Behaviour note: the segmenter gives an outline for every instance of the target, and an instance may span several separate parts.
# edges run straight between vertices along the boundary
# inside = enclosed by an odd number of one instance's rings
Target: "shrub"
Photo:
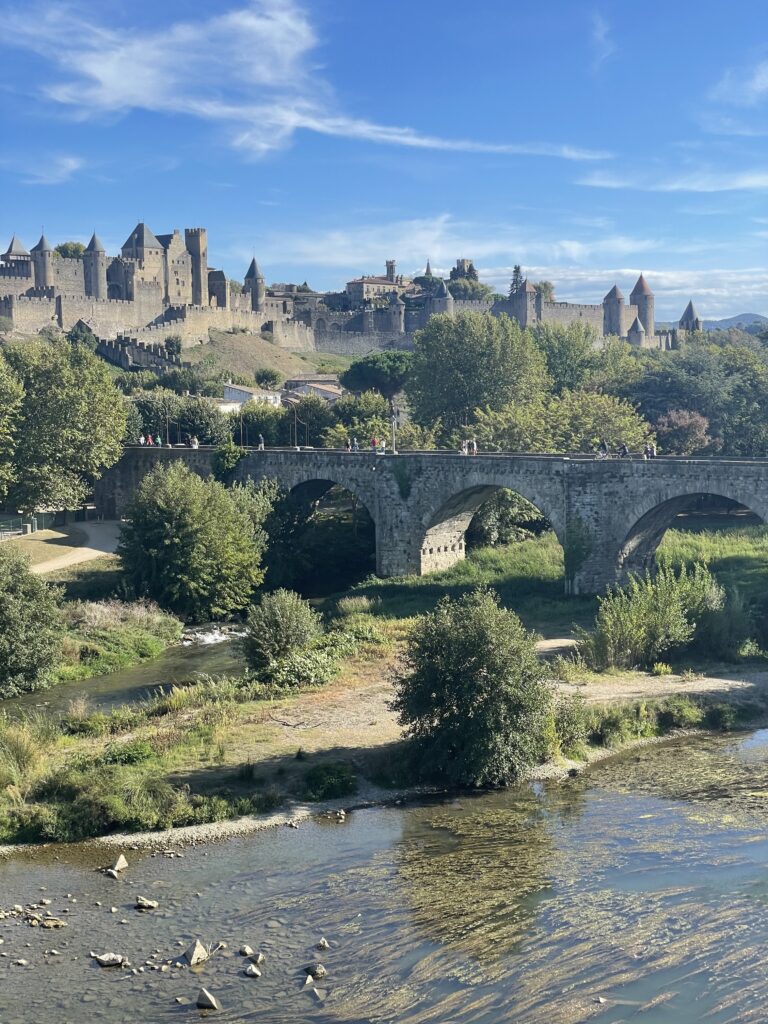
[[[704,713],[700,705],[690,698],[683,695],[676,695],[668,698],[658,710],[657,715],[660,728],[665,731],[676,728],[692,728],[700,725],[704,719]]]
[[[325,649],[311,649],[300,652],[293,652],[271,664],[262,673],[262,680],[279,691],[295,690],[322,685],[330,680],[337,670],[337,659]]]
[[[585,699],[579,694],[561,696],[556,700],[554,716],[555,728],[562,752],[568,757],[580,756],[587,741],[588,733],[588,714]]]
[[[710,620],[710,616],[721,612],[725,601],[725,594],[705,566],[697,563],[691,570],[681,567],[677,573],[670,566],[661,566],[655,575],[631,576],[625,587],[611,589],[600,600],[594,631],[590,634],[580,631],[578,650],[591,667],[599,671],[610,667],[629,668],[648,668],[660,660],[660,656],[686,649]]]
[[[392,705],[418,753],[418,761],[423,773],[439,777],[447,784],[469,786],[503,785],[519,777],[546,754],[551,695],[545,680],[546,669],[536,654],[534,635],[527,632],[515,614],[500,607],[497,595],[486,589],[478,589],[456,600],[442,599],[433,612],[420,618],[411,632],[404,657],[404,668],[394,677],[396,695]]]
[[[321,634],[321,621],[319,615],[310,608],[309,604],[296,593],[282,589],[264,595],[258,605],[251,608],[248,617],[246,634],[242,641],[242,645],[248,666],[257,671],[263,670],[289,655],[296,655],[306,651]]]
[[[725,702],[718,702],[710,705],[705,709],[704,718],[704,722],[707,727],[711,729],[718,729],[724,731],[731,730],[737,724],[738,715],[736,707],[732,704]]]
[[[358,786],[357,779],[349,765],[343,762],[334,762],[313,766],[304,773],[302,788],[302,795],[305,800],[318,801],[343,797],[356,793]]]
[[[27,559],[10,544],[0,544],[0,698],[9,697],[40,688],[46,684],[46,676],[60,653],[63,634],[59,591],[30,571]]]
[[[668,663],[662,662],[655,662],[651,668],[651,674],[658,677],[672,675],[673,673],[672,667]]]
[[[140,764],[152,759],[156,755],[152,745],[147,740],[137,739],[126,743],[112,744],[107,748],[103,759],[105,764],[126,765]]]

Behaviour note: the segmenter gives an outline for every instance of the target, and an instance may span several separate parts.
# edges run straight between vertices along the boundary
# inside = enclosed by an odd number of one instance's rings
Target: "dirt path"
[[[78,524],[78,531],[86,536],[82,545],[63,554],[38,563],[31,567],[31,571],[36,574],[45,574],[98,558],[105,554],[110,554],[116,552],[119,536],[119,521],[104,521]]]

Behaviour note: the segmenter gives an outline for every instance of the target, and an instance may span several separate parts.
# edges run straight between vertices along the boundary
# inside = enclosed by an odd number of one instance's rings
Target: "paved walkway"
[[[86,539],[83,545],[62,555],[50,559],[32,566],[31,571],[36,574],[47,574],[77,564],[89,561],[115,552],[118,544],[120,523],[116,521],[106,521],[102,522],[78,523],[76,528],[85,534]]]

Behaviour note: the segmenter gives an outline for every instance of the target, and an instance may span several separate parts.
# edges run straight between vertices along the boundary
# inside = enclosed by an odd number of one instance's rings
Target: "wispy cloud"
[[[603,15],[599,11],[594,11],[591,18],[591,43],[593,55],[592,68],[595,73],[609,59],[616,50],[616,46],[612,36],[609,24]]]
[[[743,107],[753,106],[768,98],[768,59],[761,59],[754,66],[746,68],[730,69],[726,72],[710,92],[710,98],[718,102]]]
[[[77,155],[43,155],[34,163],[17,159],[5,158],[0,159],[0,168],[21,174],[21,183],[27,185],[38,185],[47,186],[63,184],[69,181],[81,170],[86,166],[86,161]]]
[[[44,86],[44,95],[83,118],[140,110],[185,116],[222,125],[232,146],[256,158],[288,145],[299,131],[409,148],[519,156],[542,156],[578,161],[607,159],[609,152],[544,141],[487,142],[479,140],[445,138],[410,127],[380,124],[344,114],[330,84],[313,65],[312,54],[319,42],[307,11],[295,0],[251,0],[243,6],[203,19],[173,23],[153,32],[117,28],[93,19],[93,6],[68,2],[53,4],[37,2],[20,10],[16,4],[0,4],[3,26],[2,45],[25,49],[42,57],[58,72],[58,79]]]
[[[591,173],[578,180],[577,184],[590,187],[617,190],[629,190],[668,193],[682,192],[699,193],[711,193],[737,191],[768,191],[768,169],[757,169],[743,171],[693,171],[675,176],[654,178],[646,175],[628,175],[597,173]]]

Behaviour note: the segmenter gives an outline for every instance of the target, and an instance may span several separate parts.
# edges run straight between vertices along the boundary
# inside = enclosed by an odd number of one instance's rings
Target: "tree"
[[[385,352],[372,353],[352,363],[348,370],[341,374],[340,381],[343,386],[353,392],[377,391],[390,401],[398,392],[402,391],[411,367],[412,357],[410,352],[395,350],[383,351]]]
[[[138,595],[150,597],[164,608],[192,623],[228,617],[246,608],[263,577],[261,558],[266,545],[266,535],[261,524],[251,516],[246,497],[231,494],[220,482],[200,478],[179,462],[166,467],[158,464],[142,481],[128,510],[128,520],[122,528],[119,549],[127,580]]]
[[[178,436],[179,432],[178,422],[180,418],[183,400],[176,393],[165,388],[158,387],[149,392],[145,391],[137,393],[134,399],[134,405],[142,419],[143,431],[146,435],[164,438],[171,436]]]
[[[181,399],[178,413],[177,432],[175,436],[171,425],[171,438],[175,438],[179,442],[188,437],[197,436],[202,445],[218,445],[224,442],[230,435],[228,419],[211,399],[206,397],[191,396]]]
[[[309,648],[322,632],[320,616],[309,606],[308,602],[294,592],[282,589],[263,595],[258,605],[251,608],[248,617],[245,636],[241,642],[248,667],[256,671],[260,671],[290,654],[301,653]]]
[[[509,298],[518,293],[523,286],[524,280],[521,265],[517,264],[513,268],[513,272],[509,289]]]
[[[8,500],[12,507],[28,512],[75,508],[83,502],[95,479],[121,455],[127,419],[124,399],[114,385],[108,367],[83,345],[59,342],[7,349],[7,359],[24,387],[24,395],[20,412],[20,426],[14,459],[13,478]]]
[[[54,254],[66,259],[77,259],[82,258],[86,250],[85,245],[81,243],[73,241],[66,241],[57,245],[54,249]]]
[[[548,371],[552,379],[555,391],[574,390],[583,387],[600,355],[596,352],[597,340],[597,332],[591,325],[581,322],[575,322],[566,326],[557,323],[543,322],[533,326],[533,333],[536,343],[546,358]]]
[[[0,544],[0,698],[5,698],[33,690],[45,685],[45,676],[59,655],[64,631],[60,610],[60,593],[38,576],[31,573],[28,561],[11,543]]]
[[[534,282],[533,286],[538,294],[540,295],[543,301],[554,301],[555,292],[553,283],[549,281],[545,280],[538,282]]]
[[[316,446],[321,444],[323,431],[334,423],[334,418],[331,406],[323,399],[314,395],[308,395],[301,398],[298,403],[287,410],[287,418],[294,443],[299,445],[306,444],[310,446]]]
[[[449,281],[447,285],[448,289],[455,300],[470,301],[489,301],[493,299],[494,295],[493,289],[489,286],[475,279],[467,277],[459,277]]]
[[[164,343],[167,355],[170,357],[176,357],[180,356],[182,349],[182,340],[181,335],[176,334],[166,336]]]
[[[268,367],[264,367],[256,370],[254,376],[255,380],[258,385],[267,389],[275,389],[279,388],[284,378],[277,370]]]
[[[503,786],[520,777],[526,769],[546,757],[551,696],[545,680],[546,670],[536,652],[534,635],[527,632],[515,614],[499,606],[498,598],[491,590],[479,589],[458,599],[443,598],[432,613],[422,616],[410,632],[401,670],[396,674],[393,707],[415,749],[418,765],[427,777],[439,777],[445,784],[464,786]]]
[[[602,439],[614,448],[625,442],[632,451],[641,450],[651,435],[650,427],[628,402],[607,395],[565,391],[561,396],[541,396],[526,403],[512,403],[497,411],[478,411],[473,429],[482,448],[493,451],[558,453],[577,452],[594,452]]]
[[[709,421],[699,413],[683,409],[681,410],[671,410],[659,418],[655,425],[656,432],[661,450],[664,454],[687,455],[703,452],[711,448],[713,439],[708,434]]]
[[[2,500],[13,477],[14,471],[14,458],[23,397],[23,388],[0,351],[0,500]]]
[[[549,527],[548,522],[536,506],[514,491],[505,488],[498,491],[480,507],[471,522],[466,534],[466,542],[468,547],[496,545],[504,545],[529,538]]]
[[[283,407],[276,407],[266,402],[250,402],[241,408],[241,413],[234,412],[230,414],[229,425],[232,436],[236,444],[251,445],[256,445],[260,433],[264,438],[266,447],[274,447],[288,444],[293,426],[291,410]]]
[[[396,446],[399,451],[408,450],[415,450],[422,451],[433,450],[437,448],[437,438],[441,429],[440,421],[429,427],[423,427],[411,421],[407,421],[397,428],[396,437]]]
[[[443,314],[432,317],[426,327],[415,335],[412,366],[405,387],[414,422],[429,427],[441,418],[446,431],[465,424],[477,408],[501,409],[511,401],[531,398],[548,386],[545,359],[534,343],[532,336],[506,315],[496,317],[489,314],[462,312],[453,317]]]
[[[97,344],[97,339],[93,331],[85,324],[79,320],[66,334],[66,339],[72,344],[82,344],[95,351]]]

